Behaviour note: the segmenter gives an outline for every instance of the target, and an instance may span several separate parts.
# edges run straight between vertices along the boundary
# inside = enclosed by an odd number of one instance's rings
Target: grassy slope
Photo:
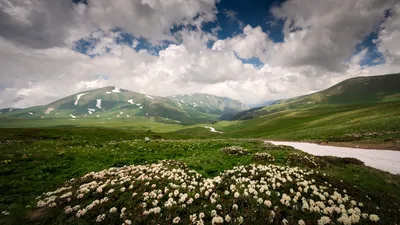
[[[78,177],[91,171],[97,171],[114,166],[150,163],[163,159],[173,159],[185,162],[191,168],[208,177],[214,176],[223,170],[231,168],[236,165],[248,164],[256,162],[249,156],[240,157],[226,155],[218,151],[224,146],[239,145],[248,149],[252,152],[267,151],[276,158],[276,164],[287,165],[289,156],[294,150],[265,150],[261,142],[245,140],[200,140],[182,141],[176,140],[158,141],[154,139],[164,137],[153,133],[93,128],[54,128],[52,129],[0,129],[0,138],[3,142],[0,147],[0,191],[0,211],[6,210],[10,212],[12,216],[0,217],[0,224],[26,224],[25,218],[26,212],[30,210],[27,205],[34,203],[34,198],[45,191],[54,190],[67,180]],[[338,186],[347,190],[350,195],[365,199],[365,195],[370,196],[372,200],[366,202],[375,209],[377,205],[381,208],[378,212],[381,216],[382,223],[386,224],[400,220],[399,208],[400,196],[400,177],[356,164],[348,164],[336,159],[326,161],[321,159],[319,162],[323,165],[319,170],[332,176],[332,182]],[[307,163],[292,160],[289,165],[293,166],[310,167]],[[147,142],[143,141],[144,136],[148,136],[156,141]],[[12,142],[4,142],[5,140],[20,140]]]
[[[258,118],[250,120],[234,121],[222,121],[213,125],[219,130],[224,131],[224,136],[237,137],[258,137],[282,140],[296,140],[339,141],[360,141],[374,143],[390,142],[398,145],[400,138],[400,101],[397,102],[335,106],[322,106],[313,108],[281,111]]]
[[[272,105],[264,107],[255,108],[245,111],[234,113],[226,114],[220,117],[222,120],[243,120],[256,118],[281,111],[293,109],[311,109],[317,107],[332,106],[336,106],[340,107],[344,105],[365,104],[371,104],[395,101],[400,101],[400,86],[398,85],[400,82],[400,74],[389,74],[391,75],[386,75],[362,77],[356,77],[341,82],[325,90],[308,95],[277,101]]]
[[[285,104],[291,107],[297,107],[302,105],[325,104],[344,104],[367,103],[374,103],[394,101],[399,100],[400,96],[400,88],[398,84],[400,83],[400,74],[391,74],[385,75],[352,78],[341,82],[325,90],[312,94],[291,99],[278,101],[278,103]]]

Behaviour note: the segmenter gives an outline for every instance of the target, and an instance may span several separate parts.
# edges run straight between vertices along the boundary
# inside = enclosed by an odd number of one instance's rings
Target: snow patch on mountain
[[[91,114],[95,112],[96,110],[97,109],[88,108],[88,113]]]
[[[101,108],[103,107],[101,105],[102,101],[101,99],[97,99],[96,106],[96,107],[100,109]]]
[[[48,108],[47,108],[45,112],[44,113],[44,114],[48,114],[55,109],[50,107]]]
[[[72,114],[70,114],[71,117],[75,119],[77,117]]]
[[[87,93],[83,93],[77,94],[76,99],[74,103],[74,105],[77,105],[80,98],[90,92],[85,92]]]
[[[154,100],[154,98],[148,95],[145,95],[146,97]]]
[[[33,115],[33,113],[31,112],[28,113],[31,115]]]
[[[128,103],[133,104],[134,104],[136,103],[132,100],[134,99],[130,99],[129,98]]]
[[[112,90],[113,93],[117,93],[121,92],[120,88],[118,88],[114,87],[116,88]]]

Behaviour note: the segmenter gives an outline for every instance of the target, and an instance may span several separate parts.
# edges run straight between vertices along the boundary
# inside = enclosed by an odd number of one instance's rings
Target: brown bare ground
[[[26,217],[28,221],[34,222],[40,220],[46,213],[46,208],[42,208],[34,210],[29,213],[28,213]]]

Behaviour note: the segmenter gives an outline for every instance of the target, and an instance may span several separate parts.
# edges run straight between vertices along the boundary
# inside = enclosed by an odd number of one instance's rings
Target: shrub
[[[318,158],[311,155],[307,155],[298,153],[292,153],[288,155],[287,164],[289,165],[296,166],[300,165],[309,167],[310,168],[314,168],[321,167],[321,160]]]
[[[225,147],[220,150],[226,154],[233,155],[246,155],[250,152],[248,150],[242,147],[238,146],[232,146],[228,147]]]
[[[264,161],[273,162],[275,161],[275,158],[271,155],[268,153],[263,152],[259,153],[255,153],[253,157],[254,160]]]
[[[194,171],[189,169],[182,163],[171,161],[162,161],[155,164],[125,166],[118,168],[112,168],[97,172],[91,172],[79,178],[71,180],[61,187],[54,191],[44,193],[36,199],[36,206],[31,214],[41,214],[35,217],[36,224],[107,224],[111,225],[126,224],[227,224],[283,224],[304,224],[303,218],[309,224],[332,224],[328,221],[348,221],[354,219],[361,224],[368,224],[379,220],[379,216],[363,207],[365,198],[354,198],[331,184],[326,176],[320,177],[314,170],[303,170],[296,167],[283,167],[275,165],[258,165],[238,166],[223,172],[213,178],[206,178]]]
[[[264,146],[262,147],[266,150],[295,150],[295,148],[291,146],[281,145],[275,145],[269,142],[265,142]]]
[[[346,157],[342,158],[341,157],[325,156],[320,156],[317,158],[319,158],[330,164],[338,166],[349,165],[347,164],[359,165],[363,165],[365,164],[361,161],[355,158]]]

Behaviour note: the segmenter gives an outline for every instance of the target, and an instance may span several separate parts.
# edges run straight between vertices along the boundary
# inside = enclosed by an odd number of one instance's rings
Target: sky
[[[400,72],[400,0],[247,0],[22,0],[0,0],[0,108],[11,107],[26,107],[47,104],[60,98],[83,91],[108,86],[113,86],[150,95],[165,96],[188,93],[205,93],[234,98],[248,104],[255,104],[270,100],[287,98],[319,91],[346,79],[357,76],[379,75]]]

